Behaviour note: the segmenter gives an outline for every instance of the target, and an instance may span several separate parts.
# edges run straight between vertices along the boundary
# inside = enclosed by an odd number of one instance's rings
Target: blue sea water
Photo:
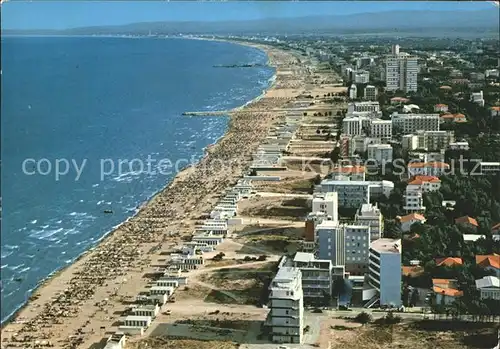
[[[133,214],[138,206],[166,185],[176,174],[164,168],[161,174],[156,166],[158,159],[169,159],[173,164],[180,159],[201,159],[205,147],[220,138],[227,128],[227,117],[183,117],[181,112],[201,110],[223,110],[239,106],[260,95],[269,84],[275,70],[269,67],[243,68],[217,68],[213,65],[267,62],[267,56],[260,50],[228,43],[191,40],[151,38],[55,37],[2,37],[2,199],[3,203],[1,241],[2,321],[23,304],[40,281],[69,263],[97,242],[115,226]],[[60,171],[65,172],[64,158],[71,163],[68,173],[55,178],[55,166],[59,158]],[[101,180],[101,162],[109,173],[112,160],[116,169]],[[123,164],[120,174],[118,161],[138,159],[131,168]],[[147,165],[148,155],[152,170],[139,173],[141,164]],[[82,170],[78,180],[75,164]],[[112,210],[114,214],[105,214],[103,210]]]

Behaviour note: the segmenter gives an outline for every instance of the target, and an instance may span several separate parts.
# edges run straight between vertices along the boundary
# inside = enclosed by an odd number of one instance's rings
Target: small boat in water
[[[113,213],[113,211],[108,209],[103,211],[105,214],[109,214]]]

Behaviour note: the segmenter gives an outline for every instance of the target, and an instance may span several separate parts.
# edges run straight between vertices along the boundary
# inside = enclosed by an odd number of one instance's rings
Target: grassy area
[[[175,298],[179,301],[187,299],[202,299],[206,297],[211,291],[209,288],[206,288],[199,285],[189,285],[185,286],[181,286],[175,293]]]
[[[234,298],[218,290],[211,290],[205,298],[206,302],[230,304],[248,304],[257,305],[261,303],[263,296],[267,289],[269,283],[274,274],[274,270],[276,267],[277,262],[269,262],[257,268],[245,268],[223,269],[215,271],[202,277],[202,281],[212,284],[220,289],[231,293]]]
[[[311,194],[313,193],[313,182],[314,178],[310,179],[302,179],[294,181],[289,184],[289,186],[292,190],[292,192],[302,193]]]
[[[272,235],[264,234],[266,235],[252,236],[246,240],[245,246],[262,249],[271,253],[277,253],[281,254],[284,253],[291,254],[297,251],[300,246],[298,242],[291,240],[296,238],[283,235]]]
[[[331,349],[337,349],[355,347],[358,349],[391,349],[395,348],[422,349],[440,349],[493,348],[496,344],[496,330],[490,326],[472,329],[467,327],[470,323],[464,324],[465,328],[455,327],[444,327],[436,321],[433,321],[435,329],[431,329],[427,326],[417,323],[410,325],[395,325],[391,326],[383,325],[366,325],[354,330],[346,331],[341,331],[337,326],[333,326],[330,337]]]

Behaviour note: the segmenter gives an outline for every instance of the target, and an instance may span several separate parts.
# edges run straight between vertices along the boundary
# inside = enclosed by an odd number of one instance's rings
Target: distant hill
[[[447,11],[439,12],[417,11],[398,11],[375,13],[366,13],[337,16],[314,16],[291,18],[272,18],[259,20],[211,22],[212,21],[168,22],[155,22],[135,23],[117,26],[83,27],[57,31],[53,30],[32,30],[28,31],[16,30],[3,30],[3,34],[89,35],[96,34],[146,34],[150,32],[157,34],[295,34],[338,34],[406,32],[410,31],[440,34],[444,31],[451,33],[467,33],[475,30],[482,31],[498,31],[499,25],[499,11],[482,11]]]

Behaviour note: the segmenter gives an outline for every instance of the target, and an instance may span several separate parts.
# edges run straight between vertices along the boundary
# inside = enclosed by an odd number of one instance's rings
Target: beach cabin
[[[219,206],[217,206],[211,211],[210,216],[211,218],[222,219],[227,219],[236,216],[237,212],[236,207],[230,208]]]
[[[176,255],[171,255],[172,259],[171,264],[178,266],[183,270],[185,269],[190,270],[195,269],[199,266],[204,264],[204,260],[202,256],[194,255],[184,255],[174,254]]]
[[[134,335],[144,335],[144,330],[148,328],[152,322],[152,318],[149,316],[137,316],[131,315],[126,317],[124,321],[124,325],[119,326],[119,331],[125,334]]]
[[[165,279],[161,278],[155,282],[157,286],[162,286],[173,287],[174,289],[179,287],[179,281],[177,280],[169,279]]]
[[[149,327],[153,319],[149,316],[138,316],[130,315],[125,318],[124,323],[125,326],[136,326],[145,327],[145,328]]]
[[[184,244],[184,246],[189,247],[195,247],[203,253],[210,252],[214,251],[214,248],[205,243],[194,242],[192,241]]]
[[[149,305],[144,305],[136,306],[131,309],[131,314],[135,316],[148,316],[152,318],[153,319],[157,316],[160,310],[160,307],[156,304],[151,304]]]
[[[166,293],[164,294],[150,294],[148,297],[149,302],[153,304],[158,304],[159,306],[163,306],[168,301],[169,297]]]
[[[240,192],[233,187],[233,188],[227,190],[226,193],[225,197],[227,198],[234,199],[237,201],[239,201],[241,198],[242,197]]]
[[[104,348],[105,349],[123,349],[125,346],[126,340],[126,336],[124,333],[120,332],[116,332],[109,337]]]
[[[174,291],[174,287],[168,286],[153,286],[149,289],[150,295],[166,294],[168,296],[172,295]]]
[[[205,243],[211,246],[216,246],[220,244],[225,240],[222,236],[208,235],[197,235],[193,236],[192,241],[201,243]]]
[[[177,275],[173,275],[168,272],[166,272],[165,275],[160,278],[160,280],[169,280],[178,282],[178,285],[187,285],[188,283],[188,278],[187,276]]]
[[[228,228],[227,221],[223,220],[206,220],[201,226],[197,227],[196,228],[196,234],[210,233],[218,235],[226,235],[227,233]]]

